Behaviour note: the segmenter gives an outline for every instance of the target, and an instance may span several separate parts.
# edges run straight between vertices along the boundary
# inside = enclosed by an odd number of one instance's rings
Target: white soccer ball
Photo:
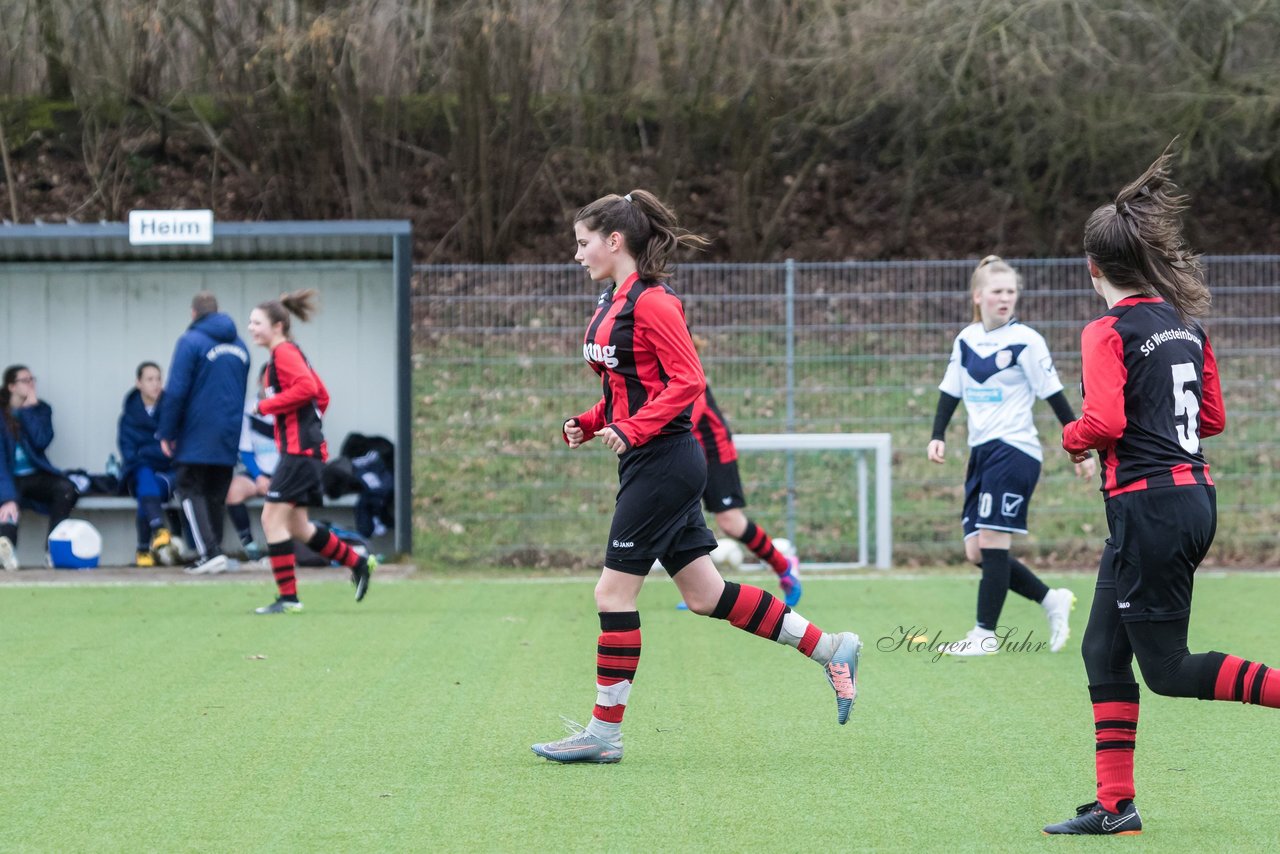
[[[171,535],[170,543],[155,550],[154,555],[158,563],[163,566],[173,566],[179,564],[186,549],[184,541],[179,537],[175,535]]]
[[[58,524],[51,533],[48,540],[50,560],[54,568],[69,569],[86,569],[95,568],[99,565],[102,543],[101,535],[91,523],[80,519],[66,519]]]
[[[709,554],[717,569],[722,572],[729,571],[740,571],[743,567],[745,555],[743,547],[737,540],[729,538],[719,538],[717,542],[717,547]]]

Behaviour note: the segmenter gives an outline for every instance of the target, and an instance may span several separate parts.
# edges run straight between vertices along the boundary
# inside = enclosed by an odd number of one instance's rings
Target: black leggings
[[[60,523],[68,518],[78,499],[79,494],[73,482],[63,476],[44,471],[38,471],[33,474],[15,477],[14,483],[20,498],[20,503],[29,507],[33,501],[42,506],[48,512],[48,534]],[[17,543],[18,525],[0,525],[0,535],[8,536],[13,544]]]
[[[1082,654],[1090,686],[1111,683],[1136,683],[1131,663],[1136,659],[1145,682],[1152,691],[1167,696],[1212,699],[1215,681],[1225,655],[1218,652],[1191,654],[1187,646],[1189,615],[1170,620],[1123,622],[1117,600],[1115,579],[1110,569],[1113,555],[1104,553],[1100,569],[1089,619],[1082,643]]]

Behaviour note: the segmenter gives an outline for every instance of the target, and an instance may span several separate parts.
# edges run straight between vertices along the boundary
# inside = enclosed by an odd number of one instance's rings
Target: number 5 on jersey
[[[1199,382],[1194,363],[1186,362],[1171,365],[1173,385],[1174,409],[1175,419],[1187,418],[1185,425],[1180,423],[1175,426],[1180,445],[1189,453],[1195,454],[1199,450],[1198,419],[1200,404],[1198,398],[1188,385]]]

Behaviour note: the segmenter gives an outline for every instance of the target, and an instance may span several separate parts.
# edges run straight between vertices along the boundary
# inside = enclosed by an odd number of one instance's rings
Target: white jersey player
[[[1043,456],[1032,413],[1035,400],[1046,399],[1063,425],[1075,420],[1042,335],[1014,318],[1020,283],[1016,270],[995,255],[982,260],[970,280],[975,320],[956,337],[941,389],[927,458],[936,463],[945,462],[945,429],[962,399],[967,413],[970,454],[966,476],[962,522],[966,559],[982,568],[976,624],[964,639],[946,645],[945,652],[963,657],[996,653],[1004,643],[1030,639],[997,632],[1001,610],[1009,589],[1042,605],[1048,617],[1050,650],[1059,652],[1069,636],[1068,616],[1076,600],[1070,589],[1051,589],[1009,552],[1013,533],[1027,533],[1028,504],[1038,480]],[[1077,465],[1077,474],[1086,479],[1096,471],[1092,458]]]

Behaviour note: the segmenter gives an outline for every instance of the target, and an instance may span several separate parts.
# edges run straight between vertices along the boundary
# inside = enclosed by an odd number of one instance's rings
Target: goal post
[[[790,462],[792,454],[816,451],[848,451],[854,455],[858,506],[857,511],[857,544],[858,562],[854,564],[806,564],[806,568],[827,569],[869,565],[869,501],[870,497],[867,455],[874,455],[875,479],[874,497],[875,535],[875,567],[889,570],[892,559],[891,480],[891,433],[788,433],[783,434],[735,434],[732,440],[739,451],[779,451],[787,453],[788,533],[794,538],[794,498],[795,488],[793,468]]]

